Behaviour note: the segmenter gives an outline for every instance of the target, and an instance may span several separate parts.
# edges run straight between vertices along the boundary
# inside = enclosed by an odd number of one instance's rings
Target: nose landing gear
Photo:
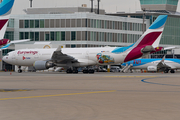
[[[18,73],[22,73],[22,71],[21,66],[18,66],[19,70],[18,68]]]

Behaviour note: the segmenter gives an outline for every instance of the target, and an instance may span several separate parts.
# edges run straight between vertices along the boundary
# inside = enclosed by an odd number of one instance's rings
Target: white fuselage
[[[116,48],[117,47],[103,47],[101,48],[62,48],[61,51],[62,53],[70,56],[77,60],[79,63],[72,64],[72,66],[77,67],[89,65],[97,65],[95,64],[104,65],[122,63],[123,63],[127,53],[122,53],[118,54],[112,53],[110,52]],[[3,57],[3,60],[8,63],[13,65],[24,66],[33,66],[34,62],[37,61],[42,61],[51,60],[53,54],[56,49],[21,49],[23,50],[18,50],[8,53],[8,55]],[[110,57],[111,60],[107,61],[107,60],[103,62],[104,63],[98,61],[97,56],[99,54],[105,55],[109,57]],[[60,65],[58,66],[62,66],[64,65]],[[65,64],[64,66],[66,66]]]

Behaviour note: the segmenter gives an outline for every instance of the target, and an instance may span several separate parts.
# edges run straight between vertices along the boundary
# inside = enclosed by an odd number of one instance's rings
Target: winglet
[[[166,56],[165,54],[161,61],[161,62],[165,62],[164,61],[166,57]]]
[[[57,51],[61,51],[61,48],[63,47],[59,46],[56,50]]]
[[[157,64],[157,67],[160,68],[165,65],[164,61],[166,56],[165,54],[161,61]]]

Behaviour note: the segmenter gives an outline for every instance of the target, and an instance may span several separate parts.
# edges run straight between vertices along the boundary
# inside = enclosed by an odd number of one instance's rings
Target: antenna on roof
[[[98,1],[98,7],[97,14],[99,14],[99,6],[100,0],[96,0]]]
[[[93,12],[93,0],[89,0],[91,1],[91,12]]]

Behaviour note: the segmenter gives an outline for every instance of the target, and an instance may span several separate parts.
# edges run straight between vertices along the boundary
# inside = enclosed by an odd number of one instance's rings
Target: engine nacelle
[[[155,66],[148,66],[147,69],[149,71],[157,71],[157,67]]]
[[[37,70],[45,70],[55,66],[53,62],[49,61],[36,61],[35,63],[34,61],[33,67]]]

